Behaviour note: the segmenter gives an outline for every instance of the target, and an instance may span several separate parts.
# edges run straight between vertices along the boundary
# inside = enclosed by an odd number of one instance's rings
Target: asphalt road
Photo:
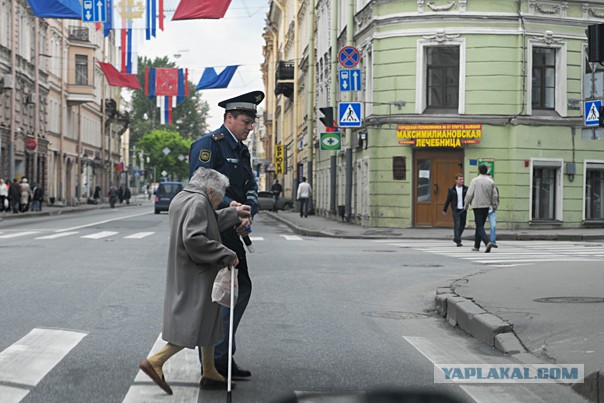
[[[563,385],[443,385],[442,389],[434,384],[434,363],[511,363],[509,359],[449,326],[432,310],[435,287],[449,285],[454,279],[485,269],[481,265],[387,242],[314,238],[294,235],[288,228],[260,213],[252,229],[256,253],[248,256],[254,287],[252,299],[238,331],[237,363],[254,374],[250,381],[239,381],[233,395],[233,402],[268,402],[294,393],[302,399],[318,391],[360,392],[378,388],[444,390],[462,401],[496,402],[581,401]],[[224,402],[225,393],[200,391],[197,385],[200,377],[195,351],[180,352],[166,368],[166,380],[174,386],[175,396],[167,396],[138,371],[137,363],[151,352],[160,335],[168,234],[168,214],[154,215],[150,204],[118,209],[105,209],[60,216],[25,218],[1,223],[0,238],[2,291],[0,298],[0,402],[209,402]]]

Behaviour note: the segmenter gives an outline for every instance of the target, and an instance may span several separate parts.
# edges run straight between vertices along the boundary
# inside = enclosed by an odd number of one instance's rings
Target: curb
[[[536,363],[536,358],[523,345],[513,330],[513,325],[486,311],[469,299],[460,296],[450,287],[437,287],[435,295],[436,310],[451,326],[460,328],[470,335],[507,355],[515,358],[524,363]],[[600,371],[596,371],[584,377],[583,383],[575,383],[570,386],[576,393],[594,403],[604,403],[604,374]]]
[[[16,219],[32,217],[53,216],[77,212],[82,212],[94,210],[105,209],[110,208],[109,204],[105,205],[101,204],[99,205],[89,205],[75,206],[63,207],[59,209],[42,211],[38,212],[31,212],[31,211],[24,213],[12,214],[8,214],[5,216],[0,216],[0,222],[5,221],[10,221]],[[116,204],[115,208],[120,208],[132,206],[142,206],[142,203],[130,203],[130,205],[123,204],[119,205]]]
[[[450,234],[439,236],[420,236],[408,234],[381,234],[371,235],[363,234],[353,235],[343,232],[332,232],[321,230],[315,230],[301,227],[288,220],[288,219],[272,212],[263,210],[263,214],[273,218],[287,226],[299,235],[316,237],[348,239],[384,239],[388,238],[395,239],[451,239]],[[604,230],[601,234],[566,234],[562,233],[554,234],[524,233],[498,233],[497,240],[517,240],[521,241],[540,240],[563,241],[599,241],[604,240]],[[471,242],[474,238],[466,237],[464,241]],[[359,224],[348,224],[354,226]]]

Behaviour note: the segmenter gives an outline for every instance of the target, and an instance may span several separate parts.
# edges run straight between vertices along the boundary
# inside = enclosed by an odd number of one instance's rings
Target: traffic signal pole
[[[350,221],[351,217],[352,191],[352,129],[347,127],[346,132],[346,177],[345,200],[345,217],[346,221]],[[348,5],[347,21],[346,44],[348,46],[353,46],[354,14],[354,0],[348,0],[347,7]],[[346,101],[350,102],[352,99],[352,92],[348,91],[346,94]]]
[[[308,104],[308,123],[307,128],[308,132],[307,149],[307,177],[310,185],[314,187],[313,174],[313,157],[314,145],[315,117],[315,107],[314,103],[315,85],[315,73],[314,75],[315,63],[314,59],[315,53],[315,38],[314,34],[315,30],[315,0],[310,0],[310,23],[309,44],[311,44],[308,58],[309,62],[308,84],[307,88],[309,89],[307,94]],[[314,203],[311,203],[310,207],[312,208]]]
[[[335,112],[337,110],[338,71],[337,69],[338,61],[338,51],[337,47],[338,27],[338,12],[339,0],[331,1],[331,29],[331,59],[332,63],[331,74],[331,103]],[[330,159],[330,215],[336,215],[336,203],[337,191],[336,187],[337,159],[337,151],[332,151]]]

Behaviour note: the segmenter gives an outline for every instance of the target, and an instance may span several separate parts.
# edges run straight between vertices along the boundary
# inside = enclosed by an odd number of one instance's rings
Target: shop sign
[[[413,145],[420,148],[433,147],[447,147],[458,148],[468,144],[479,144],[482,136],[482,124],[411,124],[407,125],[397,125],[397,137],[399,139],[399,144]]]
[[[282,145],[277,145],[276,148],[275,163],[274,161],[275,169],[275,173],[278,174],[283,174],[284,172],[284,146]]]

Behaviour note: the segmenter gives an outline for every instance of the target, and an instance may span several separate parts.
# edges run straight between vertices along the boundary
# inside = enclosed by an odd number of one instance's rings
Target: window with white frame
[[[531,189],[531,221],[562,221],[562,160],[533,160],[532,165],[531,178],[532,182]]]
[[[364,62],[364,71],[365,69],[364,80],[365,80],[363,88],[364,88],[364,99],[366,100],[365,107],[365,116],[369,116],[373,114],[373,59],[372,48],[368,47],[365,53]]]
[[[552,48],[533,47],[532,82],[532,107],[534,110],[538,109],[551,110],[555,110],[556,66],[555,58],[556,50]]]
[[[527,77],[529,85],[527,87],[527,103],[526,107],[529,114],[538,113],[544,111],[554,111],[563,117],[567,116],[567,69],[566,65],[567,57],[566,44],[560,42],[556,42],[548,44],[546,42],[537,40],[531,40],[528,44],[528,62]]]
[[[422,40],[418,41],[417,56],[417,68],[416,113],[421,114],[426,112],[431,113],[450,113],[465,114],[465,82],[466,70],[465,66],[466,56],[466,47],[464,38],[448,38],[445,42],[434,39]]]
[[[586,221],[591,220],[604,220],[604,161],[600,161],[590,162],[586,161],[585,166],[585,213],[584,217]]]
[[[75,55],[75,85],[88,85],[88,57],[85,55]]]

